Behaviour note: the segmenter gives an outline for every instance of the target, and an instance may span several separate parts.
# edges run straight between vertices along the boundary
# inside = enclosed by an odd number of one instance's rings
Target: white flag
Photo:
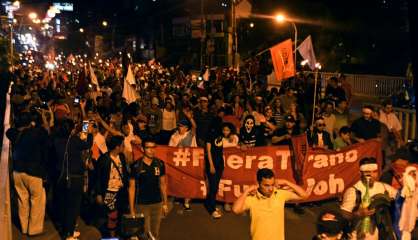
[[[252,10],[252,5],[246,0],[242,0],[240,1],[239,1],[235,8],[236,13],[236,17],[239,18],[249,18],[251,14]]]
[[[137,93],[135,88],[134,88],[133,84],[135,84],[135,79],[132,72],[131,67],[131,65],[129,65],[127,75],[124,80],[123,95],[122,93],[123,98],[125,98],[127,103],[129,104],[137,100]]]
[[[96,89],[98,90],[100,89],[100,85],[99,84],[93,68],[92,67],[90,63],[89,64],[89,68],[91,83],[96,85]]]
[[[316,62],[317,63],[313,47],[311,36],[309,35],[299,46],[299,47],[297,48],[303,59],[308,61],[308,64],[312,71],[313,70],[315,69]]]

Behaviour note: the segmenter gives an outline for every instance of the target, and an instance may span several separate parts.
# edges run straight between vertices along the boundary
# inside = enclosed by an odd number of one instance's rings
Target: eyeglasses
[[[320,127],[324,127],[327,126],[323,123],[317,125]]]
[[[152,149],[156,147],[155,145],[154,145],[152,146],[146,146],[143,148]]]

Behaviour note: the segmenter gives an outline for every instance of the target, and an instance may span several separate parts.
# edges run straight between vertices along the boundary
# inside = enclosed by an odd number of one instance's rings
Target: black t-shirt
[[[276,132],[272,135],[279,137],[283,136],[287,134],[289,134],[288,129],[287,130],[286,126],[275,131]],[[291,143],[291,139],[286,139],[274,144],[275,145],[290,145]],[[293,136],[295,136],[299,134],[299,131],[298,131],[295,126],[292,131],[290,135]]]
[[[254,126],[254,128],[248,133],[245,128],[246,127],[243,127],[240,129],[240,133],[239,138],[240,142],[250,147],[259,146],[263,146],[265,145],[265,141],[264,132],[263,128],[259,126]]]
[[[130,178],[135,179],[136,183],[136,204],[153,204],[162,202],[162,196],[160,186],[160,177],[165,175],[165,165],[163,161],[156,158],[154,158],[150,165],[145,164],[142,159],[132,164],[131,169],[131,174]]]
[[[222,168],[224,167],[223,154],[222,136],[220,137],[219,137],[212,139],[211,144],[211,154],[213,163],[216,169]]]
[[[367,120],[362,117],[353,122],[351,128],[351,129],[357,138],[361,138],[366,140],[374,138],[377,138],[380,132],[380,123],[379,121],[375,119]]]

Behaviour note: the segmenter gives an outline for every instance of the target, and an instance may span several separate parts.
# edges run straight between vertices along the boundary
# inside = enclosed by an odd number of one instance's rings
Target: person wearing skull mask
[[[241,127],[239,136],[241,144],[248,147],[260,146],[264,146],[265,144],[264,134],[263,130],[260,126],[256,126],[255,123],[255,119],[253,115],[249,115],[245,117],[244,121],[244,125],[245,126]]]

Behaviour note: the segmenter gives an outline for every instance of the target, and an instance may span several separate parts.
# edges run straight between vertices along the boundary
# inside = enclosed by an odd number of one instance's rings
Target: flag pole
[[[314,125],[315,117],[316,97],[317,99],[317,88],[318,76],[319,68],[316,68],[315,71],[315,75],[314,90],[314,94],[312,116],[311,126],[313,126]]]

